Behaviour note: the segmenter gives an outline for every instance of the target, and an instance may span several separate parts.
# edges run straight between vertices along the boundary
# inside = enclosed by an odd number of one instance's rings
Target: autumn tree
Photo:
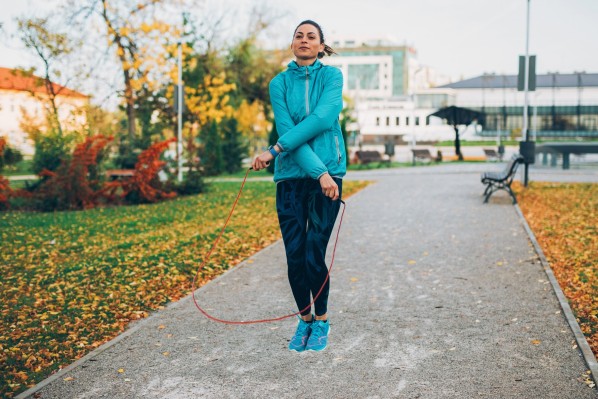
[[[63,130],[59,113],[58,95],[64,90],[66,86],[56,84],[62,75],[62,62],[72,51],[72,46],[68,37],[65,33],[58,32],[50,25],[49,18],[18,18],[17,21],[20,38],[24,45],[35,53],[42,65],[42,79],[37,79],[33,74],[35,70],[22,71],[16,72],[30,78],[34,85],[30,90],[32,95],[37,97],[45,106],[50,129],[55,130],[62,136]],[[41,91],[42,95],[38,96],[38,91],[35,86],[42,86],[46,90]]]
[[[269,83],[274,76],[282,70],[282,61],[277,52],[267,52],[257,46],[257,35],[269,26],[269,22],[262,18],[258,18],[249,36],[237,42],[229,51],[227,59],[228,66],[227,71],[231,80],[238,88],[232,101],[236,108],[236,117],[239,122],[239,129],[250,142],[250,156],[260,151],[267,137],[267,127],[271,112],[269,93]]]
[[[129,146],[132,146],[137,138],[139,104],[149,99],[168,82],[169,73],[173,68],[173,54],[180,33],[176,26],[180,18],[171,11],[174,5],[186,5],[191,8],[196,2],[192,0],[138,0],[134,1],[118,0],[87,0],[83,1],[67,0],[65,9],[70,10],[71,20],[78,26],[85,29],[99,22],[102,27],[102,35],[115,56],[122,79],[118,94],[122,99],[127,121],[127,127]]]

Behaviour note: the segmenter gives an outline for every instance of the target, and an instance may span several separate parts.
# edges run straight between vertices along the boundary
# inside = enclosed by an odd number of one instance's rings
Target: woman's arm
[[[342,94],[343,80],[341,71],[336,68],[330,68],[327,74],[323,90],[317,105],[311,114],[298,124],[290,128],[289,125],[285,125],[286,130],[280,134],[278,145],[285,151],[292,152],[301,145],[306,143],[310,140],[331,127],[337,120],[342,108]]]
[[[270,85],[270,96],[275,118],[275,122],[280,136],[282,137],[296,126],[293,121],[288,110],[284,94],[284,90],[280,81],[273,80]],[[323,174],[327,173],[327,169],[324,164],[309,145],[305,143],[289,152],[289,154],[295,162],[311,177],[318,180]]]

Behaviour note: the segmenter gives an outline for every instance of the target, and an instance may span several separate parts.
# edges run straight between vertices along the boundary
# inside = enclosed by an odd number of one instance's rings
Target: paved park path
[[[297,320],[246,326],[231,326],[212,322],[199,314],[188,297],[141,322],[52,381],[46,381],[36,393],[37,398],[453,398],[597,398],[597,391],[578,381],[587,368],[574,343],[574,337],[519,218],[505,193],[494,194],[489,204],[482,204],[479,171],[494,166],[426,167],[352,173],[348,178],[369,178],[377,182],[349,199],[333,270],[329,309],[331,326],[330,346],[323,353],[294,353],[285,349]],[[260,318],[285,314],[294,307],[286,276],[283,246],[280,241],[196,292],[200,302],[219,317],[237,319]]]

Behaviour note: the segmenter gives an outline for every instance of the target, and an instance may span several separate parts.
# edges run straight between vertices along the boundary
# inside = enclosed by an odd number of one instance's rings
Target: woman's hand
[[[265,151],[257,157],[256,157],[252,163],[252,167],[254,171],[258,171],[267,167],[274,158],[272,154],[268,151]]]
[[[332,177],[327,173],[323,174],[319,180],[322,190],[323,194],[333,200],[339,200],[339,190],[338,186]]]

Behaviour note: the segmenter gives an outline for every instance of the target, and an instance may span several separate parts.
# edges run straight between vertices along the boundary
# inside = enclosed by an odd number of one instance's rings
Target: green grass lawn
[[[14,165],[5,166],[0,173],[1,175],[6,176],[12,176],[29,175],[34,174],[32,171],[32,166],[33,164],[31,160],[24,160]]]
[[[0,397],[10,397],[43,379],[61,366],[67,365],[123,331],[129,321],[144,317],[151,311],[189,294],[194,275],[221,228],[239,189],[239,182],[210,183],[208,193],[176,199],[156,204],[92,209],[84,211],[46,213],[0,212],[0,273],[2,280],[0,287],[0,376]],[[199,276],[200,285],[280,238],[275,213],[275,185],[271,182],[249,181],[221,243]],[[365,182],[346,181],[342,191],[348,195],[365,186]]]

